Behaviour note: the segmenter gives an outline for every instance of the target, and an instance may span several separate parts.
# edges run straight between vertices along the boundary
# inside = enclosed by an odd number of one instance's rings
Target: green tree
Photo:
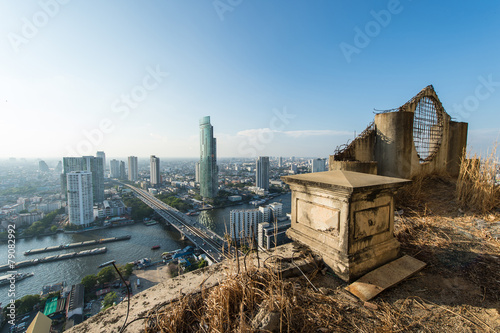
[[[133,271],[133,264],[129,263],[126,264],[118,267],[120,272],[122,275],[124,279],[128,279],[132,273]]]
[[[107,283],[113,281],[116,277],[116,273],[114,267],[110,266],[109,266],[100,270],[98,274],[97,273],[97,278],[100,284]]]
[[[141,220],[145,218],[146,217],[148,217],[154,213],[154,210],[145,204],[139,199],[137,198],[130,197],[128,198],[123,198],[123,201],[126,206],[132,208],[132,212],[131,215],[132,219],[137,220]]]
[[[113,304],[117,299],[117,295],[115,292],[111,292],[107,294],[106,295],[104,298],[102,305],[103,305],[103,309],[101,310],[104,310],[112,306]]]
[[[231,196],[231,193],[227,191],[221,189],[221,190],[218,191],[217,196],[218,198],[223,199],[227,199],[228,196]]]
[[[168,205],[177,209],[183,212],[185,212],[193,208],[192,204],[188,203],[177,197],[172,195],[165,194],[163,195],[159,195],[156,197]]]
[[[57,230],[57,226],[53,225],[52,227],[51,225],[50,231],[52,232],[56,232]]]
[[[81,280],[81,284],[84,286],[85,290],[89,290],[89,291],[94,288],[97,283],[97,276],[93,274],[89,275],[87,275]]]
[[[32,295],[28,295],[24,296],[18,300],[15,301],[16,310],[17,310],[15,314],[20,315],[24,314],[33,310],[34,306],[40,303],[40,295],[36,294]]]
[[[198,263],[198,265],[197,263],[198,268],[202,268],[206,266],[208,266],[208,262],[204,259],[201,259]]]
[[[39,221],[34,222],[31,226],[24,231],[23,234],[28,236],[42,234],[53,222],[56,216],[59,214],[60,210],[56,210],[46,215]]]

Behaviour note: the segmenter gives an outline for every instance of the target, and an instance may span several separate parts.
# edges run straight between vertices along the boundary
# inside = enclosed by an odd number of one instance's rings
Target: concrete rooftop
[[[292,176],[282,176],[282,180],[289,184],[316,186],[320,188],[328,188],[330,189],[341,188],[349,190],[378,187],[383,188],[388,187],[392,187],[395,185],[403,185],[412,181],[411,180],[363,173],[340,170],[336,170],[334,171],[329,171],[304,174]]]

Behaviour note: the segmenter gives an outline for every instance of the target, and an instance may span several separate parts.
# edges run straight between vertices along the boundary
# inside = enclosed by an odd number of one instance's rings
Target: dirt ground
[[[132,275],[130,277],[132,292],[133,295],[138,294],[137,293],[150,288],[165,280],[177,275],[174,273],[177,269],[177,265],[170,264],[166,266],[153,266],[146,269],[138,270],[134,270]],[[137,282],[138,278],[140,281],[140,287],[137,286]]]

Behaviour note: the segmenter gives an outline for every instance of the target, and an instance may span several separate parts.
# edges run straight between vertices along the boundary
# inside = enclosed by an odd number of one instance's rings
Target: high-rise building
[[[263,222],[269,222],[270,220],[271,215],[271,211],[269,206],[260,206],[258,209],[259,214],[258,223]]]
[[[278,167],[280,168],[283,167],[283,157],[279,157]]]
[[[81,157],[64,157],[63,160],[63,172],[65,175],[70,172],[75,171],[86,171],[86,165],[85,160]]]
[[[103,169],[104,171],[107,170],[106,160],[105,153],[102,151],[97,151],[96,153],[96,157],[98,157],[102,158],[103,164]]]
[[[62,166],[62,162],[60,161],[58,161],[58,163],[55,168],[56,169],[54,169],[56,173],[62,173],[63,168]]]
[[[116,160],[117,159],[112,159],[110,162],[110,177],[113,178],[119,178],[120,176],[120,161]]]
[[[98,157],[88,156],[83,156],[85,163],[86,168],[83,170],[92,172],[92,179],[93,193],[94,203],[100,203],[104,201],[104,166],[102,158]]]
[[[270,219],[269,222],[275,222],[275,221],[283,216],[283,204],[278,202],[274,202],[269,204],[270,209],[273,215]]]
[[[69,218],[71,224],[87,226],[94,220],[93,213],[93,185],[92,180],[93,176],[91,172],[85,171],[73,171],[66,174],[67,180],[67,186]]]
[[[286,231],[290,228],[291,224],[291,219],[286,219],[275,223],[263,222],[258,224],[257,229],[257,242],[258,246],[268,250],[276,246],[278,246],[291,241],[286,235]]]
[[[124,161],[120,161],[119,170],[119,179],[124,180],[127,178],[126,172],[125,163]]]
[[[137,181],[138,179],[138,160],[136,156],[129,156],[128,159],[128,180],[131,181]]]
[[[200,163],[198,162],[196,162],[195,169],[195,182],[200,182]]]
[[[244,239],[249,237],[257,235],[257,225],[260,221],[260,213],[258,209],[251,209],[247,210],[232,210],[230,213],[230,237],[235,240]]]
[[[46,162],[42,160],[40,160],[39,163],[39,171],[42,172],[49,172],[49,168]]]
[[[154,155],[150,155],[150,182],[152,186],[156,186],[160,184],[161,183],[160,172],[160,159]]]
[[[283,220],[282,213],[283,206],[280,202],[275,202],[255,209],[239,210],[234,210],[230,211],[230,238],[236,240],[248,238],[253,236],[256,237],[258,233],[258,224],[271,222],[272,223]]]
[[[63,157],[63,172],[61,176],[62,191],[66,194],[67,188],[67,179],[66,175],[70,172],[77,171],[87,171],[92,173],[93,199],[94,203],[101,203],[104,199],[104,175],[103,162],[102,158],[98,157],[88,156],[82,157]]]
[[[216,140],[213,136],[213,127],[210,123],[210,117],[207,116],[200,119],[200,170],[199,174],[200,186],[200,195],[204,198],[212,198],[216,197],[218,190],[218,169],[216,157]]]
[[[268,190],[269,188],[269,157],[265,156],[262,156],[257,159],[256,164],[256,187],[260,188],[264,190]]]
[[[311,171],[312,173],[317,172],[322,172],[326,171],[326,159],[322,158],[311,159]]]

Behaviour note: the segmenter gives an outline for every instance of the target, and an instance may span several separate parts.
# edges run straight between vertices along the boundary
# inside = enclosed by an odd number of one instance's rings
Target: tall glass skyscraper
[[[266,190],[269,190],[269,157],[267,156],[261,156],[257,159],[256,164],[256,187]]]
[[[115,159],[112,159],[110,162],[110,178],[119,178],[120,172],[120,161]]]
[[[138,160],[136,156],[129,156],[128,159],[128,180],[130,181],[134,181],[138,180]]]
[[[150,182],[153,187],[155,187],[161,183],[160,170],[160,159],[154,155],[150,155]]]
[[[213,136],[213,127],[210,123],[210,116],[207,116],[200,119],[200,164],[199,168],[200,194],[203,198],[215,198],[218,190],[218,170],[216,156],[216,140]]]
[[[97,151],[96,156],[97,157],[98,157],[102,158],[103,164],[103,170],[106,171],[107,169],[105,153],[104,151]]]

